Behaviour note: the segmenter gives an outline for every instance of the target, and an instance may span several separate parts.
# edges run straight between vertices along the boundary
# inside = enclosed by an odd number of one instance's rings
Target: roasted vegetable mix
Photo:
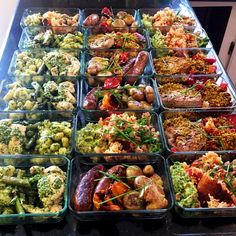
[[[31,154],[55,154],[68,155],[71,150],[71,144],[72,130],[71,123],[66,121],[59,122],[46,120],[32,124],[30,124],[26,121],[19,121],[17,122],[10,119],[5,120],[0,120],[0,154]]]
[[[236,163],[234,159],[232,162],[227,161],[223,163],[221,156],[213,152],[209,152],[190,163],[176,161],[170,168],[171,175],[175,193],[176,200],[181,207],[188,208],[193,208],[204,207],[213,208],[236,207]]]
[[[127,109],[125,108],[136,110],[143,110],[148,109],[148,110],[152,109],[152,105],[155,99],[155,95],[154,90],[152,86],[141,83],[137,86],[126,84],[124,86],[118,85],[121,83],[114,83],[117,81],[113,78],[108,78],[110,79],[106,79],[103,87],[94,88],[88,92],[84,98],[83,103],[83,108],[87,110],[106,110]]]
[[[165,196],[164,188],[162,178],[154,171],[154,167],[151,165],[147,165],[143,167],[140,167],[136,165],[128,165],[124,164],[122,165],[117,165],[112,167],[107,170],[103,165],[98,165],[89,170],[81,179],[76,189],[72,200],[73,208],[77,211],[87,211],[91,210],[102,211],[135,210],[153,210],[167,208],[168,204],[168,201]]]
[[[1,166],[0,169],[0,214],[6,215],[9,214],[40,213],[59,212],[63,208],[64,204],[64,198],[66,177],[66,173],[57,166],[52,166],[45,168],[41,166],[33,166],[28,169],[16,168],[11,165],[7,166]]]
[[[108,7],[104,7],[101,11],[100,15],[96,13],[89,14],[83,22],[83,26],[91,28],[93,33],[105,33],[114,31],[127,32],[134,32],[137,30],[138,22],[136,21],[135,20],[134,16],[125,11],[119,11],[114,15],[112,11]]]
[[[28,88],[23,86],[20,81],[8,85],[9,90],[7,94],[2,98],[7,104],[6,110],[73,110],[76,106],[76,95],[75,86],[73,82],[67,81],[57,83],[53,81],[46,82],[42,86],[36,82],[31,83],[32,88]]]
[[[76,143],[77,151],[81,153],[125,153],[143,153],[150,152],[152,153],[159,152],[161,147],[159,136],[159,133],[154,127],[151,120],[152,118],[150,113],[142,113],[140,117],[134,114],[128,112],[120,114],[113,114],[106,118],[100,118],[99,122],[94,124],[93,123],[89,123],[83,128],[77,131],[76,139]],[[105,156],[106,161],[112,161],[116,157]],[[117,157],[118,161],[124,157]],[[132,157],[128,158],[132,161]]]

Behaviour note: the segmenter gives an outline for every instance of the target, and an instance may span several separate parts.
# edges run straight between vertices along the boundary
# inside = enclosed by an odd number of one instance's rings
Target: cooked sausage
[[[132,68],[135,62],[135,58],[132,58],[132,60],[131,58],[123,68],[122,71],[123,69],[123,75],[126,75],[128,71]]]
[[[99,20],[100,20],[99,16],[96,14],[92,14],[90,15],[83,21],[83,25],[88,27],[91,26],[95,26],[99,24]]]
[[[95,187],[97,182],[96,183],[95,179],[101,178],[101,173],[100,175],[99,171],[105,171],[105,167],[102,165],[96,165],[96,166],[89,170],[83,177],[77,187],[74,196],[74,209],[78,211],[87,211],[91,209],[92,207],[92,198],[94,190]]]
[[[127,75],[138,76],[142,75],[144,72],[144,70],[146,66],[148,59],[148,52],[144,51],[141,51],[137,56],[133,67],[128,71]]]
[[[97,106],[97,99],[95,95],[95,93],[98,89],[99,88],[94,88],[89,92],[87,93],[84,99],[83,106],[84,109],[89,110],[95,110]]]

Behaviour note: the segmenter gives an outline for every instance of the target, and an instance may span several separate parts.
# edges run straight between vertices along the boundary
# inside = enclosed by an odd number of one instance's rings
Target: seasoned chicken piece
[[[100,72],[106,69],[109,65],[109,59],[107,58],[97,57],[93,57],[88,63],[88,65],[87,72],[92,75],[96,75]]]
[[[92,37],[88,39],[88,44],[91,49],[111,48],[115,43],[115,33],[114,35],[112,34],[108,34],[104,35],[102,34],[100,35],[92,36]]]

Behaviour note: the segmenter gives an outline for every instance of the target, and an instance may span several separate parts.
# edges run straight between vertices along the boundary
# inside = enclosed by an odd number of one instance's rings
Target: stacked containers
[[[73,129],[69,136],[62,130],[63,137],[71,138],[69,147],[62,139],[49,138],[50,147],[40,148],[38,142],[37,148],[32,147],[23,153],[36,154],[66,154],[72,157],[69,200],[69,207],[73,215],[80,220],[96,220],[98,216],[104,218],[125,216],[132,218],[163,218],[173,205],[174,189],[168,185],[171,178],[167,173],[166,163],[160,153],[166,156],[176,150],[168,146],[163,123],[167,117],[178,116],[179,112],[186,114],[212,109],[224,107],[228,111],[216,110],[221,114],[226,112],[231,113],[235,106],[235,89],[220,64],[205,32],[190,17],[188,25],[184,25],[176,10],[178,21],[166,25],[150,25],[154,20],[142,14],[156,14],[153,9],[129,10],[112,9],[104,8],[101,15],[101,9],[86,9],[82,12],[78,9],[56,9],[71,16],[80,13],[75,18],[79,24],[73,24],[69,26],[52,26],[47,20],[41,21],[43,14],[52,9],[27,9],[24,14],[21,23],[24,28],[19,44],[20,51],[15,52],[9,70],[9,75],[14,77],[10,80],[19,82],[10,86],[10,90],[14,89],[14,94],[6,90],[2,108],[15,111],[10,116],[28,120],[39,121],[46,115],[52,123],[55,119],[63,124],[68,121]],[[228,102],[220,106],[213,102],[203,101],[203,90],[220,92]],[[139,174],[152,181],[140,186],[129,183],[129,178],[134,180],[135,176],[126,177],[130,169],[135,168],[134,164],[139,167]],[[98,179],[87,178],[91,185],[89,191],[83,183],[83,176],[89,176],[99,162],[102,166]],[[22,99],[15,91],[23,87],[24,93],[30,94],[28,100],[36,95],[36,104],[29,103],[27,99],[18,104],[16,99]],[[137,206],[129,206],[129,199],[135,191],[144,200]],[[150,200],[147,187],[162,199],[161,204],[151,205],[158,199]],[[177,66],[175,72],[171,72],[172,57],[177,57],[174,63],[190,57],[187,62],[184,61]],[[105,178],[109,186],[104,189],[91,182],[100,180]],[[159,183],[157,189],[153,186],[155,173],[162,178],[164,185]],[[121,182],[124,192],[115,193],[110,190],[116,187],[117,183]],[[190,95],[190,103],[172,99],[179,96],[182,98]],[[181,38],[181,32],[189,44],[176,44]],[[116,168],[122,169],[122,177],[111,172]],[[26,16],[36,13],[35,18],[31,18],[26,28]],[[151,165],[155,171],[150,174],[143,170]],[[171,110],[170,114],[166,112],[162,113],[159,119],[157,113],[164,110]],[[36,128],[39,138],[44,138],[40,129]],[[201,97],[196,106],[191,100]],[[89,193],[81,198],[81,192]],[[187,218],[199,215],[187,214]],[[55,147],[54,142],[59,143],[60,147]],[[184,155],[192,157],[192,152]],[[85,209],[80,205],[85,201]],[[123,187],[127,185],[124,181],[128,183],[128,190]],[[201,60],[200,69],[197,60]],[[197,44],[192,43],[197,37]],[[114,19],[108,15],[115,15]],[[54,48],[65,49],[60,51]],[[180,37],[177,41],[174,37]],[[90,202],[86,204],[88,197]],[[167,58],[171,61],[166,63]],[[198,114],[207,115],[203,112]],[[146,18],[149,22],[145,23]]]

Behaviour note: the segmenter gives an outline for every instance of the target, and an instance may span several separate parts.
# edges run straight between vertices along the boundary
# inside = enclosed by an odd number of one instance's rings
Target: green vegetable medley
[[[35,35],[33,39],[26,39],[23,44],[25,48],[37,48],[44,47],[55,48],[70,49],[74,48],[75,49],[79,49],[83,47],[83,35],[81,32],[77,31],[72,33],[62,34],[54,34],[52,30],[48,30],[45,32],[41,32],[36,35]]]
[[[11,165],[7,166],[0,166],[0,214],[13,214],[36,213],[58,212],[63,208],[66,176],[66,173],[62,171],[59,167],[55,166],[51,166],[47,168],[40,166],[33,166],[29,169],[18,169]]]
[[[71,142],[72,132],[71,123],[64,121],[61,122],[45,120],[34,124],[30,124],[26,121],[22,121],[17,123],[10,119],[0,120],[0,154],[28,154],[26,153],[35,154],[53,154],[68,155],[71,150]]]
[[[47,52],[39,50],[31,51],[26,50],[21,52],[17,55],[15,69],[13,73],[17,76],[26,76],[33,75],[46,74],[54,76],[75,76],[79,75],[80,69],[80,61],[75,53],[61,50]]]
[[[5,95],[3,99],[7,104],[7,110],[73,110],[76,106],[76,95],[75,86],[72,82],[68,81],[61,82],[57,84],[57,83],[53,81],[46,82],[42,86],[36,82],[31,82],[32,88],[27,88],[22,85],[20,81],[8,85],[9,90],[7,94]]]

